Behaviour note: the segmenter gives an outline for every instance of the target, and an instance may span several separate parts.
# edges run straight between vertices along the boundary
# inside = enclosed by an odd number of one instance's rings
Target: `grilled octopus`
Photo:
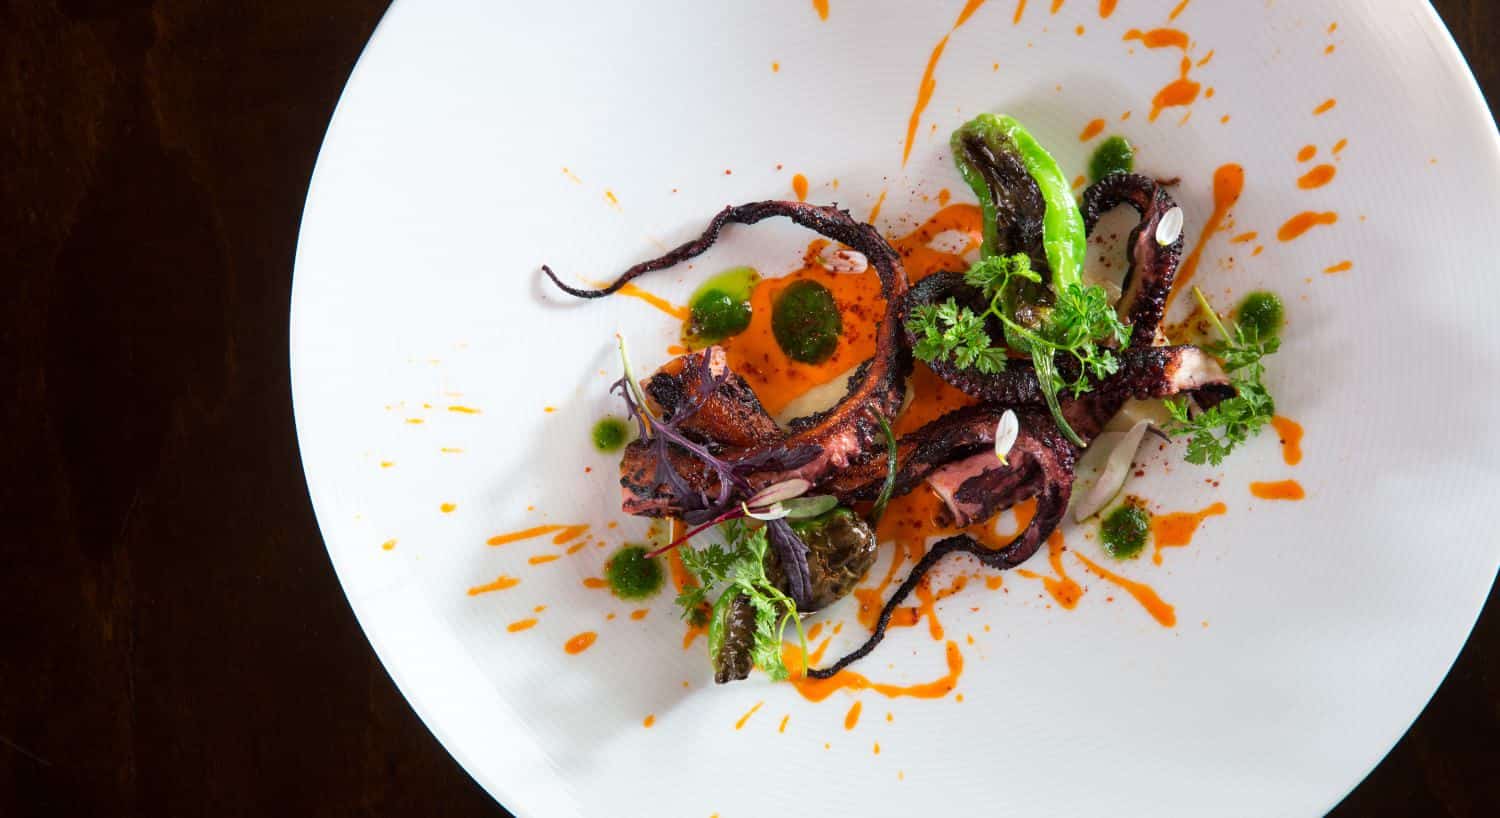
[[[715,457],[751,465],[760,457],[767,466],[749,465],[741,485],[728,488],[702,458],[682,446],[653,447],[640,440],[628,446],[621,465],[623,509],[632,514],[661,517],[702,511],[702,498],[736,489],[742,493],[796,476],[847,503],[875,497],[889,465],[878,422],[898,414],[910,368],[912,340],[902,326],[910,308],[952,298],[964,304],[980,297],[957,273],[938,273],[910,288],[898,255],[872,226],[854,221],[846,211],[794,202],[766,201],[726,208],[714,217],[703,234],[660,257],[633,266],[605,288],[579,289],[563,284],[549,268],[542,269],[564,291],[584,299],[610,295],[641,274],[666,268],[708,250],[727,223],[751,224],[779,215],[865,254],[879,276],[886,307],[877,330],[875,355],[856,370],[845,396],[827,411],[792,422],[785,432],[769,416],[744,380],[729,370],[723,350],[713,346],[670,363],[642,384],[646,393],[665,419],[688,413],[680,428]],[[1036,498],[1037,510],[1028,526],[1005,547],[991,550],[963,532],[935,543],[888,600],[868,641],[833,664],[807,673],[824,679],[871,652],[882,639],[891,616],[932,567],[952,553],[967,553],[997,571],[1015,567],[1030,558],[1061,521],[1070,500],[1079,449],[1062,434],[1046,408],[1035,370],[1018,360],[1000,374],[986,375],[937,362],[931,366],[936,375],[981,402],[945,415],[898,439],[895,495],[926,485],[943,500],[957,528],[977,524],[1024,500]],[[1140,175],[1116,173],[1087,188],[1081,210],[1090,234],[1103,214],[1119,206],[1132,206],[1141,218],[1128,237],[1128,266],[1117,311],[1132,326],[1119,371],[1079,398],[1063,399],[1063,416],[1084,440],[1094,437],[1127,400],[1190,394],[1207,407],[1233,394],[1228,377],[1211,357],[1191,346],[1154,345],[1183,248],[1181,236],[1164,245],[1157,240],[1159,222],[1176,204],[1163,185]],[[1006,410],[1016,411],[1021,429],[1005,463],[993,456],[996,425]],[[1027,253],[1038,267],[1045,264],[1038,231],[1016,229],[1006,236],[1007,251]],[[718,674],[723,682],[749,672],[742,662]],[[1007,183],[1035,185],[1021,173]],[[801,453],[767,458],[767,452]],[[670,471],[681,479],[661,480]]]

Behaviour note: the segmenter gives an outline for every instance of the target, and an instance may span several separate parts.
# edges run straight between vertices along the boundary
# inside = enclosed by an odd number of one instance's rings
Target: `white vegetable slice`
[[[1019,419],[1013,410],[1006,410],[998,422],[995,437],[995,453],[1001,463],[1008,465],[1007,455],[1013,446],[1019,434]]]
[[[792,478],[766,487],[746,501],[747,505],[753,508],[768,506],[805,494],[811,487],[811,483],[805,479],[799,478]]]
[[[1140,420],[1107,448],[1100,445],[1107,443],[1107,435],[1101,435],[1085,454],[1083,459],[1088,460],[1092,454],[1097,464],[1099,458],[1103,458],[1103,465],[1098,477],[1088,489],[1083,498],[1074,508],[1074,520],[1080,522],[1094,515],[1104,508],[1122,491],[1129,476],[1135,455],[1150,425],[1150,421]],[[1081,461],[1080,470],[1085,465]]]

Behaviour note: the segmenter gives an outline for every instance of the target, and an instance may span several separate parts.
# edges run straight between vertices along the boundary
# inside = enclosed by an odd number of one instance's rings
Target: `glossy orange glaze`
[[[1054,531],[1048,541],[1049,563],[1056,576],[1046,576],[1024,569],[1015,569],[1018,575],[1031,579],[1041,580],[1046,591],[1064,609],[1074,609],[1084,594],[1085,590],[1067,575],[1062,562],[1062,553],[1066,550],[1063,534],[1059,531]]]
[[[1334,212],[1313,212],[1309,211],[1298,214],[1286,222],[1278,231],[1277,237],[1282,242],[1290,242],[1299,238],[1314,228],[1320,226],[1330,226],[1336,224],[1339,216]]]
[[[1154,122],[1165,109],[1173,107],[1185,107],[1195,102],[1201,89],[1201,85],[1189,77],[1193,62],[1185,56],[1181,61],[1180,76],[1157,92],[1153,100],[1153,107],[1149,119]]]
[[[1114,12],[1116,8],[1118,0],[1100,0],[1098,12],[1101,19],[1108,19]]]
[[[838,690],[870,690],[889,698],[906,697],[933,699],[944,697],[954,690],[962,673],[964,661],[957,644],[950,640],[946,645],[946,658],[948,673],[930,682],[908,685],[894,685],[873,682],[862,674],[846,669],[827,679],[815,679],[804,676],[802,670],[803,665],[801,653],[797,647],[788,645],[783,648],[784,660],[790,670],[789,681],[804,698],[814,702],[823,701]],[[817,664],[817,654],[808,657],[810,664]]]
[[[735,727],[736,731],[742,729],[753,715],[764,705],[764,701],[759,701],[736,722]]]
[[[1354,266],[1352,261],[1346,260],[1330,266],[1324,270],[1324,274],[1335,274],[1350,271]]]
[[[513,633],[523,631],[534,627],[539,621],[535,618],[527,618],[510,623],[507,627],[507,631]]]
[[[862,709],[862,703],[856,700],[851,706],[844,719],[844,726],[846,730],[852,730],[858,724]]]
[[[1333,109],[1337,104],[1336,99],[1330,98],[1313,110],[1314,115],[1321,115]]]
[[[1168,307],[1178,294],[1191,288],[1187,285],[1196,273],[1208,241],[1223,228],[1230,209],[1237,203],[1243,192],[1245,184],[1245,174],[1242,166],[1230,162],[1220,167],[1215,171],[1213,179],[1214,207],[1198,238],[1196,245],[1179,269],[1174,286],[1168,300]]]
[[[572,637],[564,644],[564,648],[567,653],[575,655],[580,653],[586,650],[593,645],[597,638],[597,632],[587,631],[578,634]]]
[[[1149,49],[1155,49],[1167,47],[1175,47],[1186,51],[1190,45],[1190,38],[1186,33],[1180,30],[1171,28],[1159,28],[1146,31],[1131,29],[1124,35],[1123,40],[1128,41],[1134,40],[1140,41],[1143,46]]]
[[[687,321],[690,317],[690,310],[686,307],[675,305],[663,298],[647,291],[632,283],[627,283],[618,290],[618,294],[639,299],[679,321]]]
[[[1227,506],[1221,502],[1217,502],[1197,512],[1178,512],[1152,516],[1151,523],[1152,538],[1154,546],[1152,560],[1154,564],[1162,564],[1162,550],[1166,548],[1184,547],[1190,544],[1200,524],[1209,517],[1227,514]]]
[[[805,202],[807,196],[809,184],[806,176],[800,173],[796,173],[792,179],[792,187],[796,197],[799,202]]]
[[[1251,494],[1259,499],[1297,501],[1305,499],[1305,492],[1301,485],[1295,480],[1285,480],[1274,482],[1251,482],[1250,487]]]
[[[1088,123],[1079,136],[1080,141],[1086,142],[1098,136],[1106,128],[1106,121],[1103,119],[1094,119]]]
[[[1165,627],[1173,627],[1176,623],[1175,610],[1173,606],[1163,601],[1151,587],[1143,583],[1129,579],[1109,571],[1081,554],[1075,552],[1074,556],[1090,571],[1121,588],[1131,595],[1158,623]]]
[[[1333,165],[1321,164],[1314,167],[1298,179],[1298,187],[1305,190],[1317,189],[1330,183],[1335,178],[1337,171]]]
[[[1271,424],[1279,436],[1282,447],[1284,462],[1288,465],[1298,465],[1302,459],[1301,441],[1304,435],[1304,430],[1302,426],[1289,418],[1277,415],[1272,418]]]
[[[467,590],[468,596],[475,596],[489,592],[504,590],[514,587],[520,583],[519,579],[502,574],[492,582],[472,587]]]

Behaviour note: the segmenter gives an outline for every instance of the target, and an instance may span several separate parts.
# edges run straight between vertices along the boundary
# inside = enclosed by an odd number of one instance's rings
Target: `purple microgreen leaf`
[[[775,551],[787,578],[789,595],[799,610],[810,606],[812,593],[809,569],[807,561],[807,546],[784,518],[766,522],[766,529],[770,545]]]

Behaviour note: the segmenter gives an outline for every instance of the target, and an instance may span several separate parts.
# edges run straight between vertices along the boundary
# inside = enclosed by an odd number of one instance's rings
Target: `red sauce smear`
[[[1297,161],[1304,163],[1315,157],[1317,153],[1317,147],[1313,145],[1306,145],[1301,149],[1297,155]]]
[[[1257,498],[1271,500],[1283,500],[1298,501],[1304,499],[1306,495],[1301,485],[1294,479],[1274,482],[1253,482],[1250,486],[1251,493]]]
[[[1208,241],[1223,228],[1229,210],[1237,203],[1243,192],[1245,183],[1245,174],[1242,166],[1232,163],[1220,167],[1215,171],[1213,179],[1214,208],[1193,250],[1183,263],[1177,275],[1176,284],[1168,298],[1168,307],[1177,294],[1191,288],[1187,286],[1196,272]]]
[[[1283,451],[1284,462],[1288,465],[1297,465],[1302,461],[1302,455],[1301,442],[1304,435],[1304,430],[1302,426],[1289,418],[1277,415],[1273,417],[1271,424],[1279,436]]]
[[[1074,555],[1086,568],[1102,578],[1120,587],[1128,593],[1163,627],[1173,627],[1176,623],[1175,610],[1173,606],[1163,601],[1151,587],[1142,583],[1125,578],[1102,567],[1075,551]]]
[[[1221,502],[1217,502],[1212,505],[1196,512],[1180,512],[1152,516],[1151,527],[1154,546],[1152,562],[1158,565],[1162,563],[1162,550],[1166,548],[1183,547],[1189,545],[1201,523],[1209,517],[1227,514],[1227,506]]]

